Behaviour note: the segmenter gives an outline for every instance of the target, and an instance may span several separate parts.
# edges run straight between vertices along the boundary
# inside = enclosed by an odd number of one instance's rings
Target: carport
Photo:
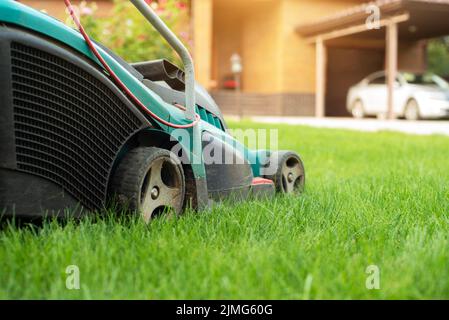
[[[314,22],[298,26],[295,30],[309,42],[316,47],[316,72],[315,113],[316,117],[333,116],[343,116],[347,115],[345,107],[346,94],[350,86],[358,82],[370,73],[383,69],[387,71],[388,109],[388,118],[393,119],[394,81],[398,70],[405,70],[418,72],[426,69],[426,39],[444,36],[449,34],[449,0],[380,0],[361,5]]]

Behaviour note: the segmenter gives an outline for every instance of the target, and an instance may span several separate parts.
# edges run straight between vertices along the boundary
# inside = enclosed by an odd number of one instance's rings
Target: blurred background
[[[449,0],[382,0],[369,3],[361,0],[147,0],[191,49],[195,59],[197,80],[211,92],[225,115],[289,117],[357,117],[376,116],[381,119],[405,117],[411,101],[416,102],[417,118],[443,118],[449,115],[449,92],[444,81],[449,75]],[[179,64],[177,57],[157,34],[142,19],[134,8],[125,0],[99,0],[95,1],[74,1],[84,24],[93,38],[103,43],[129,62],[156,59],[164,57]],[[70,23],[62,0],[21,0],[24,3]],[[376,85],[377,90],[369,94],[360,90],[361,80],[378,71],[384,71],[383,77],[369,78],[362,83],[366,89]],[[408,71],[401,79],[387,76],[400,71]],[[368,112],[369,104],[374,101],[373,94],[377,96],[377,106],[372,106],[373,112]],[[421,96],[415,98],[414,91],[425,91]],[[434,74],[441,80],[434,82]],[[437,99],[434,93],[436,89],[439,95]]]

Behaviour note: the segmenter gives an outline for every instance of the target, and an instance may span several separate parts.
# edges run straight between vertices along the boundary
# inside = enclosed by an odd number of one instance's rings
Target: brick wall
[[[240,103],[241,109],[238,108],[238,101],[239,99],[236,93],[232,91],[216,91],[211,94],[225,115],[234,115],[269,116],[314,116],[314,104],[315,98],[314,94],[304,93],[292,93],[270,94],[248,93],[240,93]]]

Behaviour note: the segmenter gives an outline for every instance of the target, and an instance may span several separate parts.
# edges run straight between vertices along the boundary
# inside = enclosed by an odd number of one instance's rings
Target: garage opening
[[[396,117],[393,110],[395,90],[395,81],[398,71],[423,72],[426,68],[426,44],[428,39],[449,35],[449,0],[379,0],[374,2],[367,3],[322,19],[318,22],[297,26],[297,32],[316,47],[316,76],[315,113],[316,117],[331,116],[348,116],[346,109],[346,96],[350,87],[374,72],[384,70],[387,76],[387,84],[386,115],[391,119]],[[374,20],[370,19],[375,11],[378,10]],[[376,22],[374,26],[366,21]]]
[[[384,61],[385,51],[381,49],[374,50],[370,49],[333,48],[332,48],[328,48],[328,55],[325,106],[326,104],[325,115],[329,117],[349,117],[350,115],[346,107],[346,99],[347,93],[351,86],[355,85],[368,75],[379,70],[383,70],[384,66]]]

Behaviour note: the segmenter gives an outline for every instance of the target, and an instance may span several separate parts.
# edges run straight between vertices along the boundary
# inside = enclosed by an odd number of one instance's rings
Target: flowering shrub
[[[84,0],[79,7],[79,15],[82,23],[91,38],[105,45],[124,59],[129,62],[133,62],[164,58],[179,64],[179,59],[176,54],[159,34],[145,19],[135,7],[128,0],[114,0],[113,14],[105,18],[97,18],[96,15],[98,9],[95,3],[87,4]],[[188,19],[188,11],[187,0],[146,0],[164,21],[181,39],[187,46],[190,44],[189,37],[189,32],[183,29],[189,26]]]

